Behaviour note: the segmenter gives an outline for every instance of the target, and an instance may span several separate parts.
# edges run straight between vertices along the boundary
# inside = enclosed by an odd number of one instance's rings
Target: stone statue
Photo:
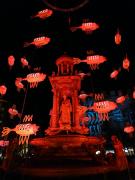
[[[60,128],[65,129],[70,129],[71,127],[71,118],[72,106],[70,100],[70,98],[69,100],[65,94],[63,97],[63,98],[60,108],[60,117],[59,122]]]

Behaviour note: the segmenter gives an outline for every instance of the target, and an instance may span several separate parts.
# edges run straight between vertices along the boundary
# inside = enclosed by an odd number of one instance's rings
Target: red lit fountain
[[[51,160],[58,159],[62,159],[91,160],[92,156],[90,156],[98,150],[103,150],[103,146],[106,140],[102,137],[93,137],[87,136],[89,128],[80,125],[80,117],[86,112],[87,108],[79,105],[78,91],[80,90],[81,82],[81,78],[79,75],[75,75],[73,71],[74,64],[78,63],[74,59],[65,55],[57,59],[56,64],[58,67],[58,71],[57,75],[53,74],[49,79],[51,83],[52,87],[53,95],[53,106],[51,112],[50,124],[47,130],[45,130],[46,137],[42,138],[36,138],[31,141],[30,144],[35,147],[37,151],[44,160],[51,159]]]

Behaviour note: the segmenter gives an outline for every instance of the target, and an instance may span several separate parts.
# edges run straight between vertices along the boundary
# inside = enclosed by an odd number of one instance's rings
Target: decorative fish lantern
[[[31,45],[35,45],[37,48],[41,48],[42,46],[47,45],[50,41],[51,39],[48,37],[42,36],[37,38],[36,39],[35,37],[33,41],[29,43],[30,42],[26,42],[24,45],[24,47],[27,47]]]
[[[117,104],[116,103],[112,101],[106,101],[108,100],[104,101],[94,102],[94,103],[92,107],[89,107],[90,110],[93,110],[98,113],[99,119],[102,120],[109,120],[108,112],[109,112],[117,108]]]
[[[120,104],[125,103],[123,102],[127,99],[126,98],[125,96],[121,96],[116,99],[116,103]]]
[[[23,83],[21,81],[24,79],[20,78],[16,78],[15,83],[16,88],[17,86],[17,90],[19,93],[21,89],[24,89],[25,90]]]
[[[125,69],[129,71],[130,63],[130,62],[126,54],[125,60],[124,58],[123,63],[122,65],[124,70]]]
[[[50,9],[45,9],[40,11],[35,15],[31,17],[34,18],[39,18],[43,20],[49,17],[53,14],[53,11]]]
[[[27,80],[30,84],[30,88],[34,88],[38,86],[38,83],[44,81],[46,77],[46,74],[40,73],[31,73],[29,74],[28,74],[26,78],[22,79],[25,80]]]
[[[3,127],[2,136],[2,137],[8,135],[11,131],[15,131],[19,136],[20,134],[19,141],[19,145],[22,144],[24,144],[26,141],[26,144],[28,144],[29,136],[35,134],[36,136],[36,132],[37,132],[39,128],[40,127],[35,124],[27,123],[29,124],[20,124],[16,125],[16,127],[12,129],[11,129],[7,127]]]
[[[6,94],[7,90],[7,87],[5,85],[1,85],[0,88],[0,93],[2,96]]]
[[[70,28],[72,32],[76,31],[77,29],[81,29],[83,31],[88,34],[91,33],[99,28],[99,25],[97,23],[93,22],[85,22],[83,23],[81,24],[83,25],[76,27],[72,27]]]
[[[90,65],[91,70],[95,70],[99,68],[99,64],[103,63],[108,60],[106,58],[106,57],[99,55],[89,55],[91,56],[87,56],[86,60],[82,60],[81,62],[85,62]]]
[[[119,73],[121,70],[121,68],[117,69],[119,70],[115,70],[110,74],[110,78],[115,79],[117,79],[117,77]]]
[[[131,133],[135,132],[134,131],[134,127],[130,125],[131,126],[127,126],[124,128],[124,132],[128,134]]]
[[[121,42],[121,35],[118,29],[116,35],[115,33],[115,37],[114,40],[115,38],[115,42],[118,46]]]
[[[10,68],[11,69],[14,65],[15,59],[13,55],[10,55],[8,58],[8,64]]]

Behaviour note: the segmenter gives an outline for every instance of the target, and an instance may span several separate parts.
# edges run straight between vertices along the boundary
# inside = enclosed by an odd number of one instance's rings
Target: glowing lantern
[[[123,61],[123,69],[129,70],[130,62],[127,56],[126,57]]]
[[[72,32],[78,30],[76,29],[80,29],[86,33],[89,33],[87,34],[91,33],[99,28],[99,25],[97,23],[93,22],[86,22],[82,23],[82,25],[77,27],[72,27],[70,28]]]
[[[117,32],[115,35],[115,42],[118,46],[121,42],[121,35],[118,29]]]
[[[124,128],[124,132],[130,134],[128,133],[133,133],[134,131],[134,127],[132,126],[127,126]]]
[[[33,88],[38,86],[38,83],[44,81],[44,80],[46,77],[46,75],[42,73],[30,73],[32,74],[28,74],[26,78],[22,79],[25,80],[27,80],[30,84],[30,88]]]
[[[7,91],[7,90],[6,86],[2,85],[0,87],[0,93],[1,95],[5,95]]]
[[[24,86],[21,81],[22,81],[22,78],[16,78],[15,83],[16,88],[17,86],[17,91],[21,92],[20,91],[21,89],[25,89]]]
[[[33,124],[27,123],[29,124],[18,124],[15,128],[11,129],[7,127],[3,127],[2,136],[2,137],[8,135],[11,131],[15,131],[19,136],[20,134],[19,140],[19,144],[24,144],[26,141],[26,144],[28,144],[29,136],[35,134],[35,136],[37,131],[38,131],[39,126],[35,125],[37,124]]]
[[[42,46],[47,45],[50,41],[51,39],[48,37],[42,36],[37,38],[36,39],[35,37],[33,41],[29,43],[30,42],[26,42],[24,45],[24,47],[27,47],[31,45],[35,45],[37,48],[41,48]]]
[[[124,102],[126,99],[126,97],[125,96],[121,96],[117,98],[116,101],[116,102],[120,104]]]
[[[12,107],[8,109],[8,113],[10,114],[10,118],[13,119],[13,117],[19,114],[16,108],[16,105],[13,105]]]
[[[28,60],[27,62],[26,58],[22,57],[21,60],[22,65],[23,67],[28,66]]]
[[[118,70],[114,70],[110,75],[110,78],[115,79],[116,79],[121,69],[120,67]]]
[[[8,58],[8,64],[11,69],[14,64],[15,60],[15,59],[13,55],[10,55]]]
[[[90,65],[91,70],[95,70],[99,68],[99,64],[100,64],[106,61],[107,60],[106,57],[98,55],[90,55],[92,56],[87,56],[86,60],[82,60],[81,62],[85,62]]]
[[[92,108],[96,113],[97,111],[100,120],[109,120],[108,112],[109,112],[117,108],[117,104],[115,102],[109,101],[101,101],[99,102],[94,102],[94,105],[91,107],[89,107],[90,111]]]
[[[34,16],[32,16],[32,18],[36,18],[37,17],[41,19],[45,19],[49,17],[53,14],[53,11],[50,9],[45,9],[41,11],[40,11]]]

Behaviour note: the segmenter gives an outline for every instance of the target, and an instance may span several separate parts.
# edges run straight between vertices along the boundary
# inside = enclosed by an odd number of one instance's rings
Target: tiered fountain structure
[[[43,138],[36,138],[31,141],[30,144],[35,147],[38,154],[44,159],[72,159],[84,159],[91,160],[94,156],[95,152],[98,150],[103,150],[103,147],[106,140],[102,137],[92,137],[88,135],[89,129],[86,127],[80,125],[80,115],[81,107],[79,104],[79,100],[78,96],[81,85],[81,78],[78,74],[74,74],[74,58],[70,57],[65,54],[56,60],[56,64],[58,68],[58,74],[53,74],[49,78],[52,86],[53,96],[53,106],[51,110],[51,114],[50,123],[48,128],[45,132],[46,136]]]

